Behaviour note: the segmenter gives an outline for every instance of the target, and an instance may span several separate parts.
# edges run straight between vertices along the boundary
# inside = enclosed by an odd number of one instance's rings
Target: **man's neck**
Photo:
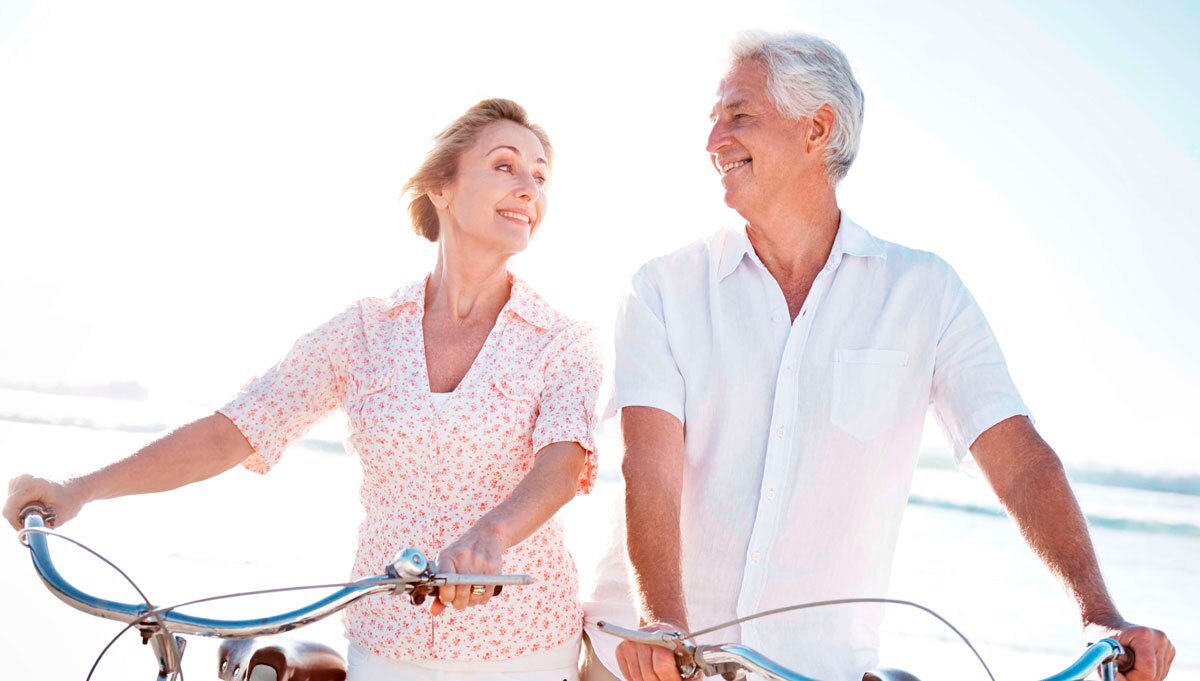
[[[786,293],[800,284],[807,291],[807,286],[827,261],[840,224],[840,211],[832,188],[802,196],[802,200],[778,204],[758,215],[743,215],[747,220],[747,235],[757,255]]]

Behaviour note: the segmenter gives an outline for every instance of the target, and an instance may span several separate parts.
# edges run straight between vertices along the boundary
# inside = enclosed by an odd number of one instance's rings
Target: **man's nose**
[[[711,154],[715,155],[724,147],[729,143],[728,127],[719,120],[713,123],[708,137],[706,149]]]

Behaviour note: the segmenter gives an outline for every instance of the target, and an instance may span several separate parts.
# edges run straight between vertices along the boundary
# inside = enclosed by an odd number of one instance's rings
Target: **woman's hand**
[[[499,574],[502,569],[502,552],[524,540],[550,519],[561,506],[575,496],[578,479],[585,463],[586,453],[576,442],[555,442],[537,452],[532,468],[507,498],[477,521],[464,535],[441,551],[436,559],[438,572],[485,574]],[[486,587],[476,594],[469,585],[439,587],[439,597],[431,606],[431,613],[437,615],[450,605],[460,609],[486,603],[492,595],[493,587]]]
[[[59,527],[77,515],[88,500],[83,490],[83,486],[79,479],[60,482],[27,475],[22,475],[10,480],[8,488],[8,497],[3,510],[3,516],[15,530],[23,530],[23,520],[19,516],[22,509],[34,503],[44,506],[53,516],[46,521],[50,527]]]
[[[442,550],[436,559],[438,573],[473,574],[499,574],[502,569],[502,554],[507,545],[496,533],[482,523],[478,523],[460,538]],[[430,612],[435,615],[440,614],[448,605],[460,610],[473,606],[483,605],[489,600],[495,587],[483,585],[481,593],[467,585],[444,585],[439,588],[439,596],[431,605]]]

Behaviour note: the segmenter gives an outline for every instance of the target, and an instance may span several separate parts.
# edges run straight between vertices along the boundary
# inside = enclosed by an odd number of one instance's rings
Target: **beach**
[[[294,446],[273,473],[262,477],[239,469],[171,493],[96,502],[62,532],[87,544],[124,569],[156,604],[173,603],[220,593],[343,580],[350,568],[359,516],[357,463],[336,445],[334,423]],[[941,465],[921,465],[904,519],[889,597],[917,601],[946,617],[972,640],[999,680],[1042,678],[1067,665],[1083,647],[1070,600],[1022,542],[1013,524],[1000,514],[984,483]],[[1200,572],[1200,496],[1090,483],[1076,485],[1109,586],[1126,618],[1167,630],[1179,651],[1171,679],[1200,679],[1200,629],[1190,615],[1200,604],[1194,585]],[[0,474],[6,479],[26,470],[57,476],[87,470],[131,452],[198,407],[148,408],[145,403],[0,390]],[[83,679],[102,648],[121,626],[76,612],[54,598],[36,579],[25,549],[13,538],[0,551],[6,617],[0,625],[0,662],[9,678]],[[987,679],[969,651],[949,630],[919,610],[888,606],[881,651],[884,665],[906,669],[926,680]],[[576,499],[561,512],[568,529],[569,544],[586,580],[620,491],[613,461],[607,460],[594,494]],[[109,599],[133,602],[138,597],[110,568],[62,541],[52,545],[62,573],[86,591]],[[155,658],[133,635],[125,635],[104,658],[93,679],[150,678]],[[198,605],[189,612],[216,617],[264,616],[317,598],[314,593],[301,593]],[[191,637],[183,660],[186,679],[215,678],[217,641]],[[341,648],[345,646],[336,616],[300,633]]]

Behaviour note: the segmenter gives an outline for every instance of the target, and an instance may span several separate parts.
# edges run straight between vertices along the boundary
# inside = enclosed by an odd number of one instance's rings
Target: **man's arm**
[[[1000,422],[980,435],[971,446],[971,452],[1001,502],[1015,522],[1028,545],[1061,581],[1078,605],[1083,627],[1098,638],[1109,636],[1136,651],[1136,667],[1125,677],[1130,681],[1157,681],[1165,677],[1175,654],[1174,647],[1162,632],[1126,622],[1119,613],[1105,587],[1083,515],[1072,492],[1059,458],[1037,432],[1027,417],[1015,416]]]
[[[626,486],[627,547],[633,575],[633,592],[641,621],[646,628],[687,630],[687,616],[681,576],[680,508],[682,489],[684,450],[684,433],[682,424],[675,416],[654,407],[631,407],[622,409],[621,421],[625,445],[625,455],[622,467]],[[680,677],[672,653],[664,648],[623,642],[616,651],[622,674],[630,681],[678,681]]]

